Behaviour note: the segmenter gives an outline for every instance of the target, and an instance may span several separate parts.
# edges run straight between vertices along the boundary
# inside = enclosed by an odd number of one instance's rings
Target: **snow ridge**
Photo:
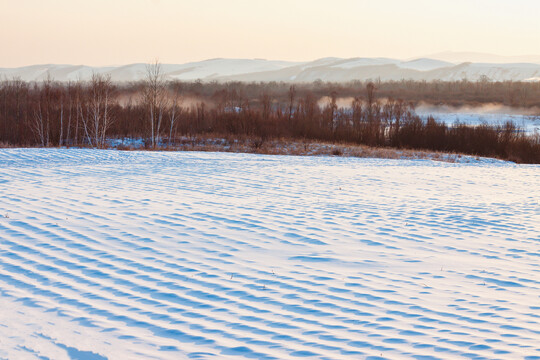
[[[238,358],[279,359],[306,357],[321,359],[380,358],[466,359],[533,358],[540,356],[538,249],[540,229],[538,166],[519,166],[508,163],[466,165],[419,161],[184,152],[134,152],[54,149],[0,149],[0,176],[0,306],[11,311],[0,311],[0,358],[106,358],[215,359]]]

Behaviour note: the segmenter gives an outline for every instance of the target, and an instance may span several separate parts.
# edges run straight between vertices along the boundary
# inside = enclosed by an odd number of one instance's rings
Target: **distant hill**
[[[261,81],[310,82],[319,80],[323,81],[342,82],[354,80],[398,80],[406,79],[431,81],[436,80],[450,81],[465,79],[475,81],[487,76],[491,81],[540,81],[540,56],[535,63],[535,57],[498,57],[494,55],[470,53],[441,53],[428,57],[406,60],[401,60],[386,58],[324,58],[309,62],[294,62],[257,59],[214,59],[183,64],[162,64],[164,76],[168,79],[175,79],[188,81],[199,80],[207,82],[212,81]],[[82,65],[36,65],[17,68],[0,68],[0,78],[10,79],[15,77],[28,81],[41,81],[49,76],[58,81],[88,80],[93,73],[110,74],[113,81],[121,82],[144,80],[147,65],[139,63],[113,67],[93,67]],[[492,60],[487,62],[480,61],[458,62],[463,59]],[[504,60],[526,60],[533,60],[529,62],[500,62]]]
[[[531,63],[540,64],[540,55],[505,56],[484,53],[472,52],[454,52],[448,51],[424,56],[427,58],[445,61],[453,63],[461,63],[465,62],[482,63],[504,64],[513,63]]]

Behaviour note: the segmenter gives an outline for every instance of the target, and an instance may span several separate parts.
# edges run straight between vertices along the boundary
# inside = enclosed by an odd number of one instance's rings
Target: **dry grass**
[[[298,141],[286,139],[263,140],[244,137],[224,137],[215,135],[184,137],[177,140],[174,144],[162,146],[155,149],[138,148],[131,145],[119,145],[114,148],[125,151],[143,150],[156,151],[195,151],[218,152],[251,153],[273,155],[312,156],[333,156],[367,158],[398,159],[426,159],[447,162],[457,162],[464,155],[429,151],[376,147],[347,143],[334,143],[318,141]]]
[[[11,148],[22,147],[26,147],[24,146],[15,146],[6,142],[4,142],[0,141],[0,148]]]

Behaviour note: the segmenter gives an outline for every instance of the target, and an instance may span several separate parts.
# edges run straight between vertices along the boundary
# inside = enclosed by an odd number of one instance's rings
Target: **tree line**
[[[424,121],[415,112],[415,102],[410,100],[410,87],[398,92],[393,88],[391,97],[387,90],[400,83],[358,82],[347,84],[314,83],[310,84],[260,83],[215,83],[164,81],[159,62],[148,66],[146,80],[138,82],[122,84],[113,83],[108,76],[95,74],[87,81],[60,83],[48,78],[41,82],[27,82],[16,79],[0,81],[0,146],[86,146],[98,148],[107,147],[109,138],[132,138],[143,139],[145,147],[153,149],[175,145],[182,136],[239,136],[252,139],[255,148],[269,139],[292,139],[361,144],[372,146],[442,151],[503,158],[519,162],[540,163],[540,139],[538,135],[527,135],[511,122],[496,126],[485,125],[444,124],[431,117]],[[458,99],[462,84],[436,82],[432,83],[414,83],[413,88],[449,88]],[[472,83],[465,87],[492,86],[496,94],[500,85]],[[538,85],[523,84],[524,88],[536,89]],[[341,102],[344,97],[348,98],[346,105]]]

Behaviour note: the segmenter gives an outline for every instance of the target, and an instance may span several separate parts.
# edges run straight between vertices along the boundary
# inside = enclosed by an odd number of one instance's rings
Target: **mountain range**
[[[487,79],[494,81],[540,81],[540,56],[506,57],[486,54],[446,52],[415,59],[403,60],[388,58],[326,58],[305,62],[278,61],[259,59],[224,59],[220,58],[182,64],[162,64],[162,71],[166,79],[190,81],[199,80],[206,82],[213,81],[264,81],[305,82],[320,81],[344,82],[354,80],[393,80],[398,81],[404,79],[433,81],[431,80],[453,81],[465,79],[472,81]],[[41,81],[49,76],[56,81],[88,80],[93,73],[109,74],[112,80],[119,82],[137,81],[145,78],[147,65],[142,63],[120,66],[94,67],[82,65],[59,65],[55,64],[35,65],[16,68],[0,68],[0,78],[18,78],[28,81]]]

